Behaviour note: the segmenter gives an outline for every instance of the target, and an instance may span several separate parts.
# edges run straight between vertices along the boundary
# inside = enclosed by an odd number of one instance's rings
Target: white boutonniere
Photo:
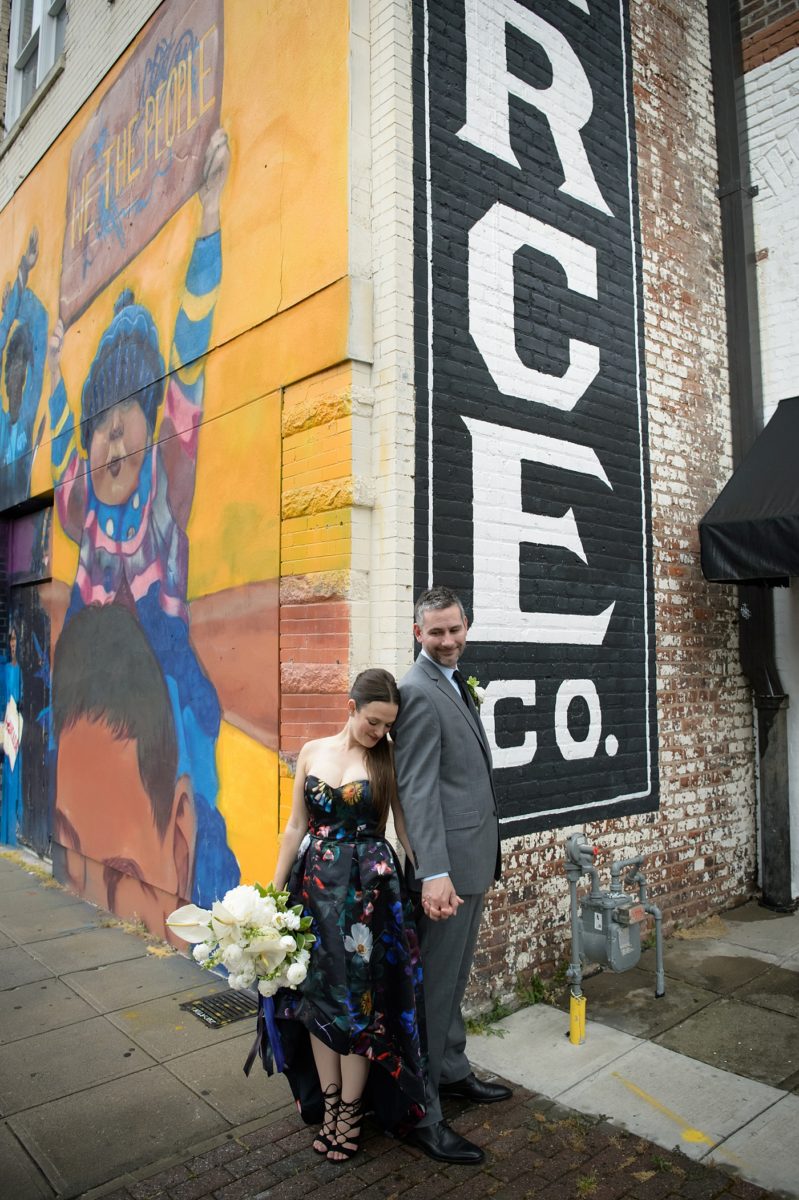
[[[480,685],[479,680],[474,676],[468,676],[466,683],[474,703],[479,710],[485,698],[486,693],[486,689]]]

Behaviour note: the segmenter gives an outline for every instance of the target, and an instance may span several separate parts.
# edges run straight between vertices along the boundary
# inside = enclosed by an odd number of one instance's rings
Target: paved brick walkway
[[[387,1138],[366,1125],[360,1154],[344,1165],[325,1162],[311,1150],[312,1132],[292,1113],[174,1166],[115,1190],[91,1193],[107,1200],[283,1200],[317,1196],[337,1200],[357,1196],[359,1200],[474,1200],[483,1196],[498,1200],[583,1200],[715,1200],[720,1197],[742,1200],[766,1200],[775,1194],[623,1132],[604,1121],[584,1117],[518,1088],[511,1101],[487,1108],[448,1102],[447,1115],[454,1128],[486,1148],[486,1161],[479,1169],[439,1165],[414,1149]]]

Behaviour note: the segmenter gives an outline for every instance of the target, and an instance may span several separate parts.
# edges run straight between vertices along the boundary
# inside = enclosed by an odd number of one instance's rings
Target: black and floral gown
[[[298,990],[281,990],[275,998],[275,1011],[286,1054],[286,1073],[303,1116],[308,1122],[321,1120],[321,1095],[307,1032],[341,1054],[359,1053],[372,1061],[364,1101],[384,1129],[400,1133],[414,1125],[424,1113],[426,1065],[421,1047],[423,1032],[422,976],[418,941],[411,908],[393,847],[377,831],[377,816],[368,780],[355,781],[336,788],[311,775],[305,780],[305,797],[309,815],[309,834],[287,884],[292,896],[313,919],[312,929],[317,939],[311,950],[308,975]]]

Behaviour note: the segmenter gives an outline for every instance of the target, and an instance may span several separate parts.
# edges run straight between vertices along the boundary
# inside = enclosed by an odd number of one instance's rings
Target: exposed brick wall
[[[799,45],[799,3],[795,3],[793,12],[753,33],[742,40],[742,62],[744,73],[753,70],[785,54]]]
[[[799,10],[799,0],[738,0],[737,4],[740,26],[740,33],[745,49],[747,42],[767,28],[789,18]]]
[[[756,873],[754,758],[750,691],[739,667],[734,592],[705,582],[699,567],[697,525],[732,470],[726,355],[726,333],[706,5],[697,0],[686,4],[640,3],[632,5],[632,41],[643,265],[654,562],[661,795],[658,813],[585,825],[587,835],[599,848],[604,887],[610,860],[644,852],[650,893],[663,910],[666,929],[694,922],[750,896]],[[563,847],[569,828],[506,842],[503,882],[490,896],[468,1002],[479,1008],[489,996],[510,995],[515,980],[533,971],[548,974],[569,955],[568,888],[563,869]]]

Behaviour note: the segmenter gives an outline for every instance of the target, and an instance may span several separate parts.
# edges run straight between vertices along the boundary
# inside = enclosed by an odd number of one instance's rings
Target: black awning
[[[781,579],[799,575],[799,396],[780,401],[774,414],[699,525],[702,572],[709,581],[740,582]]]

